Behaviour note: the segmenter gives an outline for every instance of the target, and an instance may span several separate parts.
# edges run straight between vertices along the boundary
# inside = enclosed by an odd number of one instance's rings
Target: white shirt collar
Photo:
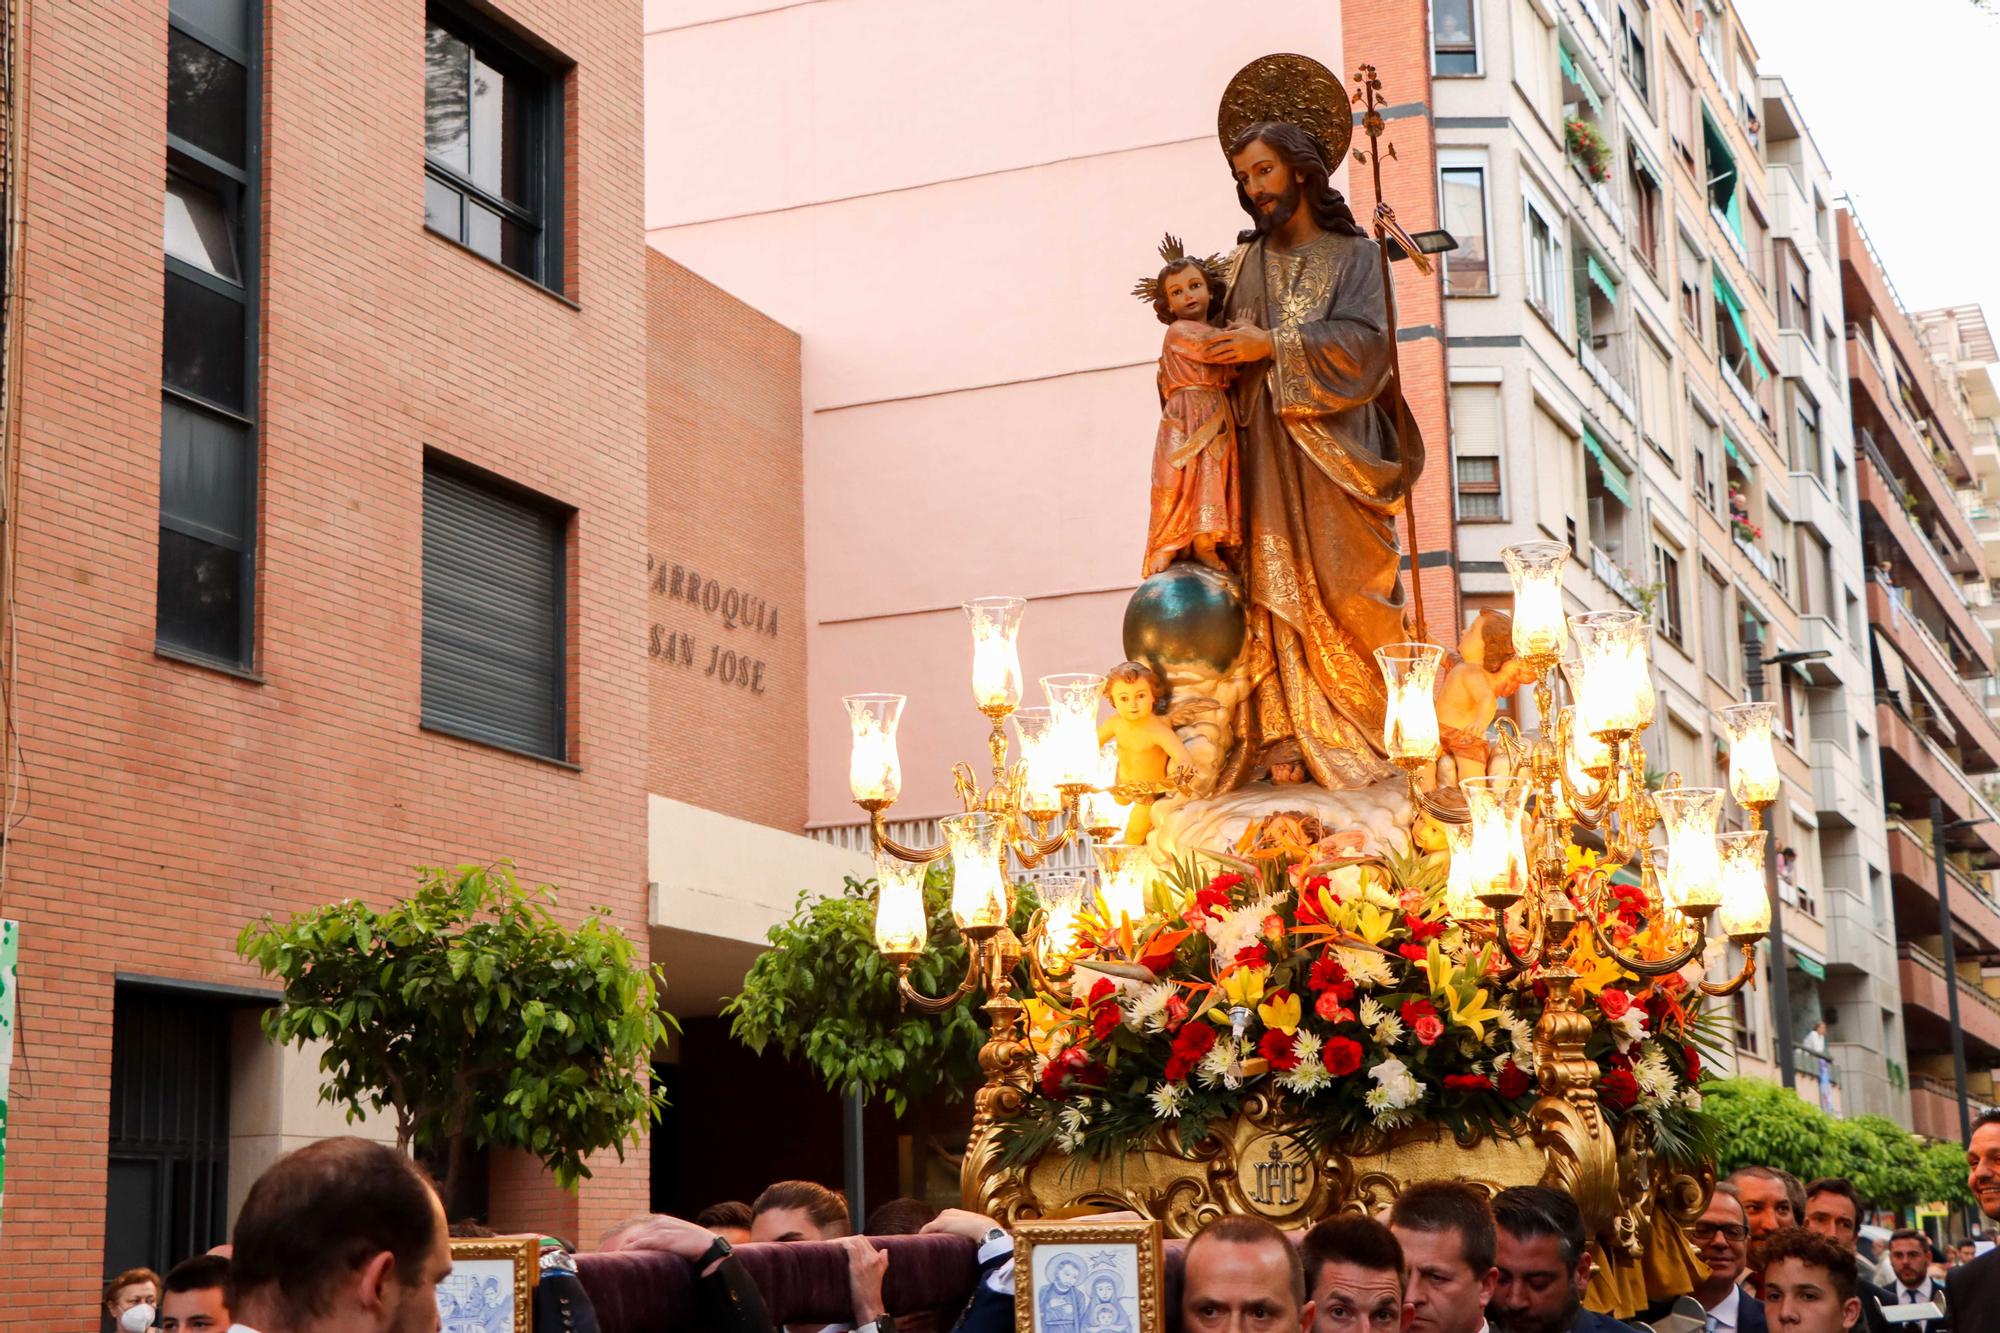
[[[1718,1327],[1732,1329],[1738,1326],[1739,1309],[1743,1290],[1732,1283],[1728,1293],[1716,1304],[1707,1311],[1715,1320]]]

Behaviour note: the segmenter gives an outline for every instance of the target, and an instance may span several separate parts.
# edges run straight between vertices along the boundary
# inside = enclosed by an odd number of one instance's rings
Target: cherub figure
[[[1221,551],[1242,545],[1242,519],[1236,423],[1227,392],[1236,371],[1217,362],[1206,341],[1219,331],[1226,293],[1218,262],[1186,256],[1179,240],[1169,234],[1159,250],[1165,264],[1154,279],[1143,280],[1133,289],[1168,327],[1158,364],[1157,383],[1162,409],[1153,458],[1149,528],[1143,573],[1152,576],[1187,555],[1215,569],[1227,568]]]
[[[1511,695],[1532,679],[1515,656],[1510,615],[1490,610],[1479,613],[1465,630],[1458,644],[1459,660],[1450,667],[1440,683],[1436,704],[1443,755],[1453,762],[1452,782],[1488,773],[1491,747],[1485,736],[1497,714],[1498,698]]]
[[[1124,839],[1130,844],[1143,844],[1152,827],[1151,806],[1160,795],[1184,783],[1193,766],[1188,750],[1161,711],[1165,692],[1158,674],[1146,664],[1128,660],[1107,673],[1106,691],[1115,715],[1100,726],[1097,741],[1116,740],[1116,796],[1133,807]]]

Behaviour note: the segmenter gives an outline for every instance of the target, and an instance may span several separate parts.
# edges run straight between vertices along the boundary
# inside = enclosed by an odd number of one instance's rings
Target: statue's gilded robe
[[[1392,350],[1377,246],[1367,238],[1326,233],[1296,252],[1278,251],[1263,237],[1239,249],[1230,262],[1227,314],[1272,331],[1274,359],[1244,368],[1233,391],[1241,433],[1245,574],[1252,634],[1269,654],[1258,654],[1268,669],[1254,691],[1248,753],[1254,761],[1287,760],[1293,743],[1315,781],[1329,789],[1367,785],[1393,772],[1380,757],[1384,687],[1372,653],[1380,645],[1406,640],[1396,522],[1422,464],[1422,448],[1411,422],[1407,457],[1399,449],[1395,413],[1408,411],[1390,391]]]

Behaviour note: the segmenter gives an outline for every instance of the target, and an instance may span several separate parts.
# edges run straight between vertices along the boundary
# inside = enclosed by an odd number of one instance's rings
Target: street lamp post
[[[1931,836],[1939,910],[1942,960],[1945,973],[1955,1092],[1961,1129],[1961,1142],[1969,1141],[1971,1116],[1969,1108],[1964,1040],[1961,1026],[1955,954],[1955,935],[1949,900],[1948,878],[1945,856],[1945,841],[1949,834],[1989,821],[1984,817],[1944,822],[1941,798],[1934,794],[1930,803]]]
[[[1771,908],[1771,926],[1768,938],[1773,982],[1773,1015],[1781,1085],[1787,1090],[1796,1091],[1795,1051],[1793,1037],[1787,946],[1777,876],[1778,842],[1774,836],[1767,845],[1766,878]],[[1829,658],[1830,649],[1785,651],[1762,659],[1762,669],[1787,667],[1797,663]]]

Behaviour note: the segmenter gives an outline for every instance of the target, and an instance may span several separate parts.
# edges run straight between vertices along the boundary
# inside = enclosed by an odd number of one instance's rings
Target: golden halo
[[[1330,172],[1339,168],[1348,151],[1354,126],[1345,84],[1316,59],[1294,53],[1276,53],[1260,57],[1243,67],[1228,83],[1218,106],[1218,137],[1225,152],[1243,130],[1261,121],[1289,122],[1311,135],[1324,150]]]

